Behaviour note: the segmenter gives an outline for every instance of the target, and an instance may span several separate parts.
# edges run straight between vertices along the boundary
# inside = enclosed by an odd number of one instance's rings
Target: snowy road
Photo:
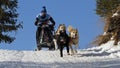
[[[109,42],[99,47],[93,47],[91,48],[78,50],[78,53],[76,55],[70,56],[72,55],[67,55],[66,51],[64,51],[64,56],[62,59],[60,56],[59,51],[55,50],[57,51],[44,51],[46,50],[38,51],[25,51],[9,50],[0,50],[0,68],[120,68],[120,44],[117,46],[111,45],[115,42],[111,41],[109,41]]]
[[[79,50],[77,55],[72,56],[68,55],[66,55],[66,51],[64,51],[64,56],[62,59],[59,55],[59,51],[21,51],[5,50],[0,50],[0,68],[119,68],[120,66],[120,51],[115,51],[111,53],[107,52],[102,52],[100,48],[93,48],[89,49]]]

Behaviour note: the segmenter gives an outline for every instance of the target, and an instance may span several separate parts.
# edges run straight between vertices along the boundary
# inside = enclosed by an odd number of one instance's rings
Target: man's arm
[[[38,23],[38,18],[36,18],[35,24],[37,27]]]
[[[54,26],[55,26],[56,23],[55,22],[53,18],[51,16],[49,20],[52,22],[53,27]]]

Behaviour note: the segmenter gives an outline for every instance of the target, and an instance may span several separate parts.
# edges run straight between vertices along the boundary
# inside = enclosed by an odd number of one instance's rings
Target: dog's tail
[[[69,31],[70,33],[73,28],[70,24],[68,27],[68,33]]]

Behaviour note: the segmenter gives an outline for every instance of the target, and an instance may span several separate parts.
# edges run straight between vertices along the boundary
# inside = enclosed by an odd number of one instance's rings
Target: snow
[[[108,43],[101,45],[103,46],[88,48],[89,49],[84,49],[78,50],[78,53],[74,55],[70,56],[72,55],[67,55],[66,50],[64,50],[64,57],[61,58],[59,52],[59,50],[51,51],[42,50],[40,51],[25,51],[9,50],[2,50],[1,48],[0,53],[0,68],[119,68],[120,66],[120,44],[117,46],[115,46],[113,45],[114,41],[109,41]]]
[[[119,14],[117,12],[113,14],[112,17],[118,16]]]

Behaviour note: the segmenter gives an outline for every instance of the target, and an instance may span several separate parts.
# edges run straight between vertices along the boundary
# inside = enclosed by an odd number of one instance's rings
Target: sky
[[[46,6],[48,14],[50,14],[54,19],[56,23],[55,28],[56,30],[59,25],[60,24],[64,24],[68,27],[70,25],[74,26],[73,27],[78,29],[79,31],[80,40],[79,41],[79,49],[83,49],[91,46],[90,44],[94,39],[95,41],[96,36],[102,34],[102,27],[103,27],[99,22],[99,16],[95,14],[96,4],[95,0],[18,0],[18,14],[19,12],[18,22],[23,21],[23,29],[19,29],[14,35],[16,38],[16,40],[11,44],[9,44],[1,43],[0,46],[1,49],[20,50],[34,50],[36,47],[36,37],[35,39],[36,31],[37,27],[34,24],[36,16],[37,15],[39,14],[42,9],[42,6]]]

